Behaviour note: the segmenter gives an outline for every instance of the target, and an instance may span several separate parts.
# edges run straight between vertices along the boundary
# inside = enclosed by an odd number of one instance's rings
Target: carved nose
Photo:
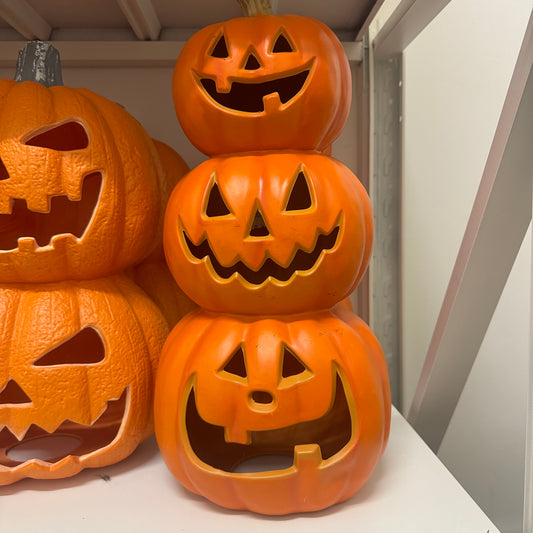
[[[246,61],[246,63],[244,67],[245,70],[256,70],[260,68],[261,66],[258,60],[254,54],[250,53]]]
[[[260,390],[254,390],[250,395],[251,400],[257,404],[266,405],[273,404],[274,398],[272,394],[266,391]]]
[[[253,237],[264,237],[270,235],[268,228],[264,219],[258,208],[254,215],[254,216],[249,235]]]

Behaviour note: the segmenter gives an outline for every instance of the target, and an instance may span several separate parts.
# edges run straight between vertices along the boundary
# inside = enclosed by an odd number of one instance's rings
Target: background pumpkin
[[[327,151],[344,126],[349,110],[351,98],[351,81],[349,65],[341,44],[335,35],[326,25],[315,19],[293,15],[260,15],[243,17],[205,27],[192,36],[185,45],[175,66],[173,82],[173,98],[177,115],[184,132],[192,143],[205,154],[212,155],[259,150],[290,149]]]
[[[344,298],[355,288],[366,269],[371,254],[373,235],[373,217],[368,196],[362,185],[345,165],[329,157],[315,153],[270,152],[209,159],[191,171],[176,187],[169,201],[165,218],[164,238],[165,252],[171,272],[185,293],[200,306],[213,311],[243,314],[275,314],[301,312],[331,307]]]
[[[71,476],[85,468],[104,466],[126,458],[153,430],[152,408],[153,388],[157,363],[168,329],[162,315],[148,297],[124,275],[88,281],[68,281],[51,284],[0,284],[0,424],[0,485],[6,485],[23,478],[59,478]],[[65,436],[75,438],[78,444],[70,451],[51,458],[24,461],[13,459],[13,454],[38,441],[46,443]]]
[[[165,209],[170,195],[176,184],[189,170],[188,165],[175,150],[166,144],[154,139],[153,141],[158,153],[161,166],[161,174],[164,178],[161,187],[161,205],[158,232],[151,251],[140,263],[130,268],[126,272],[147,294],[158,306],[171,329],[184,315],[197,306],[184,294],[172,276],[165,261],[163,245],[163,225]]]
[[[192,310],[198,307],[180,288],[171,274],[165,261],[161,260],[152,262],[144,262],[126,271],[131,278],[153,301],[158,307],[165,318],[170,329],[174,327],[182,317]]]
[[[158,226],[162,177],[157,175],[160,169],[154,144],[140,124],[120,106],[88,90],[57,86],[48,87],[29,81],[19,83],[9,80],[0,80],[0,282],[48,282],[69,279],[89,279],[116,273],[142,259],[153,244]]]
[[[223,506],[235,509],[246,509],[265,514],[281,514],[322,509],[352,496],[366,482],[383,451],[388,435],[390,419],[390,397],[383,393],[383,365],[376,361],[376,353],[357,332],[329,311],[257,320],[241,316],[216,315],[199,309],[185,317],[172,332],[164,347],[158,372],[155,397],[155,426],[159,447],[170,470],[185,487]],[[294,464],[287,468],[246,473],[236,472],[236,465],[256,456],[265,454],[294,456]]]

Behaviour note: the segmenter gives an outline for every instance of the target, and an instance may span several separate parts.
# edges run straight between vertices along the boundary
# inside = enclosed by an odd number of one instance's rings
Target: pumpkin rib
[[[112,256],[115,257],[120,254],[125,237],[124,231],[126,227],[122,224],[117,224],[118,221],[127,220],[125,213],[126,208],[126,204],[120,200],[120,190],[117,193],[118,183],[125,183],[125,176],[122,164],[118,170],[115,165],[113,169],[113,175],[116,171],[119,174],[118,179],[111,180],[111,174],[107,169],[102,173],[104,182],[109,182],[108,186],[112,189],[108,194],[114,201],[112,207],[109,208],[113,215],[113,227],[120,229],[112,240],[106,244],[112,249]],[[115,137],[108,123],[109,118],[114,118],[114,114],[105,101],[100,100],[100,106],[103,102],[107,109],[105,117],[100,111],[100,108],[92,98],[93,93],[87,92],[81,89],[85,101],[89,104],[94,114],[98,119],[100,128],[106,131],[106,138],[110,140],[104,144],[104,149],[106,154],[105,159],[115,161],[117,158],[122,161],[122,156],[120,151],[117,146]],[[101,195],[105,185],[103,182],[100,194]],[[125,189],[123,193],[125,197],[127,193]]]

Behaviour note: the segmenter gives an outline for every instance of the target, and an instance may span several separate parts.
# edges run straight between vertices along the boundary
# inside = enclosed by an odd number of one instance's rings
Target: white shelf
[[[128,459],[110,467],[85,471],[70,479],[41,481],[28,479],[0,489],[0,532],[119,532],[219,532],[245,530],[249,532],[288,531],[324,532],[327,528],[331,531],[356,531],[360,533],[389,533],[393,532],[424,533],[498,533],[497,529],[397,411],[393,409],[391,436],[388,448],[370,480],[363,489],[350,500],[320,512],[279,517],[268,517],[223,509],[183,489],[165,467],[153,438],[146,442]]]

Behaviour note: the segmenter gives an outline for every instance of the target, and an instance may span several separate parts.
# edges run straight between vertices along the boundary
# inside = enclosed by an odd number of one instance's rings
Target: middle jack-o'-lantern
[[[199,310],[186,316],[171,333],[163,349],[156,382],[155,401],[155,429],[159,447],[169,469],[184,486],[222,506],[268,514],[283,514],[322,509],[351,497],[367,481],[383,452],[388,436],[390,420],[390,396],[386,366],[377,341],[369,343],[372,333],[363,323],[353,328],[329,311],[255,320],[238,315],[219,315]],[[277,466],[264,466],[272,456],[276,456]]]
[[[191,171],[176,187],[169,201],[165,217],[164,237],[165,253],[172,273],[185,293],[200,306],[212,311],[242,314],[272,314],[303,312],[331,307],[348,295],[355,287],[366,270],[372,247],[373,223],[370,201],[362,185],[346,166],[329,157],[312,153],[272,152],[268,153],[209,159]]]
[[[58,86],[46,87],[34,81],[15,82],[10,80],[0,80],[0,282],[48,282],[69,279],[89,279],[113,274],[142,259],[152,245],[156,235],[161,201],[156,149],[147,133],[133,117],[118,105],[88,90]]]
[[[69,477],[86,468],[110,465],[128,456],[153,430],[152,404],[156,365],[169,328],[151,300],[124,275],[87,281],[68,281],[51,284],[2,284],[0,290],[0,485],[6,485],[23,478],[37,478],[44,479]]]
[[[350,68],[342,46],[335,35],[325,24],[312,18],[292,15],[259,15],[238,18],[205,27],[191,37],[182,50],[175,67],[173,83],[173,98],[178,118],[185,134],[199,150],[209,155],[225,154],[255,150],[274,150],[283,149],[327,151],[344,126],[350,106],[351,90]]]

